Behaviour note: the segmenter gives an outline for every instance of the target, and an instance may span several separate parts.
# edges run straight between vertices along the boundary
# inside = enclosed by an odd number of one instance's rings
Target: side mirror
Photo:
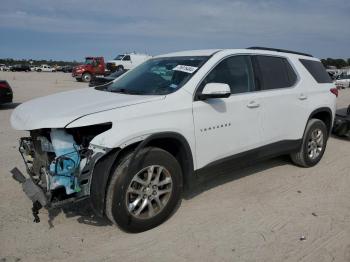
[[[231,91],[229,86],[228,84],[220,83],[207,83],[203,89],[202,93],[198,95],[198,98],[201,100],[205,100],[211,98],[226,98],[230,96],[231,95]]]

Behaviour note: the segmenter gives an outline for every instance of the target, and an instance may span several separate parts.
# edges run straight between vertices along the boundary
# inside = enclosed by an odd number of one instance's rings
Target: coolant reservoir
[[[50,189],[54,189],[61,186],[65,187],[66,193],[71,194],[80,190],[77,184],[77,180],[74,173],[80,162],[80,157],[78,147],[75,142],[73,136],[67,133],[62,129],[52,129],[50,135],[53,148],[56,155],[56,160],[50,166],[50,172],[52,176],[50,178],[50,184],[49,182]]]

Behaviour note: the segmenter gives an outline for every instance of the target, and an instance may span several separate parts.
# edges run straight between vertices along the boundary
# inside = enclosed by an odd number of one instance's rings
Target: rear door
[[[214,98],[201,101],[195,98],[193,105],[193,113],[195,129],[196,147],[197,167],[200,168],[219,160],[260,146],[261,142],[260,108],[259,103],[256,99],[253,71],[250,56],[244,55],[239,55],[226,58],[216,65],[203,80],[197,90],[199,95],[207,83],[225,83],[229,85],[231,89],[231,96],[227,98]]]
[[[292,66],[290,62],[286,57],[282,57],[265,55],[256,55],[253,57],[254,67],[258,75],[259,95],[261,106],[262,140],[264,145],[271,144],[277,142],[286,142],[292,140],[296,140],[301,138],[304,130],[308,111],[307,109],[308,99],[307,94],[304,92],[299,83],[299,78],[295,70]]]

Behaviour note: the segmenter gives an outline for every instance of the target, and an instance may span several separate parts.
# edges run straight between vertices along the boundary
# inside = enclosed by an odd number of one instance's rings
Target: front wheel
[[[324,153],[326,146],[327,142],[328,134],[327,128],[324,122],[318,119],[311,119],[307,124],[304,135],[301,148],[298,152],[291,154],[291,158],[294,163],[302,167],[311,167],[317,164],[321,159]]]
[[[125,68],[121,65],[120,65],[116,67],[116,70],[119,71],[123,71],[124,69]]]
[[[90,82],[92,77],[90,73],[84,73],[82,76],[82,80],[85,82]]]
[[[112,175],[107,191],[106,202],[106,214],[108,218],[122,229],[128,232],[140,232],[148,230],[157,226],[165,221],[173,212],[181,202],[182,184],[182,174],[180,165],[174,157],[169,153],[159,148],[150,147],[141,150],[132,160],[133,153],[129,154],[122,159]]]

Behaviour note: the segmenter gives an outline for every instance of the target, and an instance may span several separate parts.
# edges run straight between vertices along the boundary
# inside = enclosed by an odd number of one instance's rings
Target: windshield
[[[116,81],[106,86],[106,91],[143,95],[165,95],[176,91],[188,81],[197,70],[200,67],[207,61],[208,57],[201,57],[198,56],[194,57],[179,57],[157,58],[149,60],[140,65],[132,70]]]
[[[116,60],[123,60],[121,59],[125,56],[123,55],[118,55],[118,56],[113,59]]]

